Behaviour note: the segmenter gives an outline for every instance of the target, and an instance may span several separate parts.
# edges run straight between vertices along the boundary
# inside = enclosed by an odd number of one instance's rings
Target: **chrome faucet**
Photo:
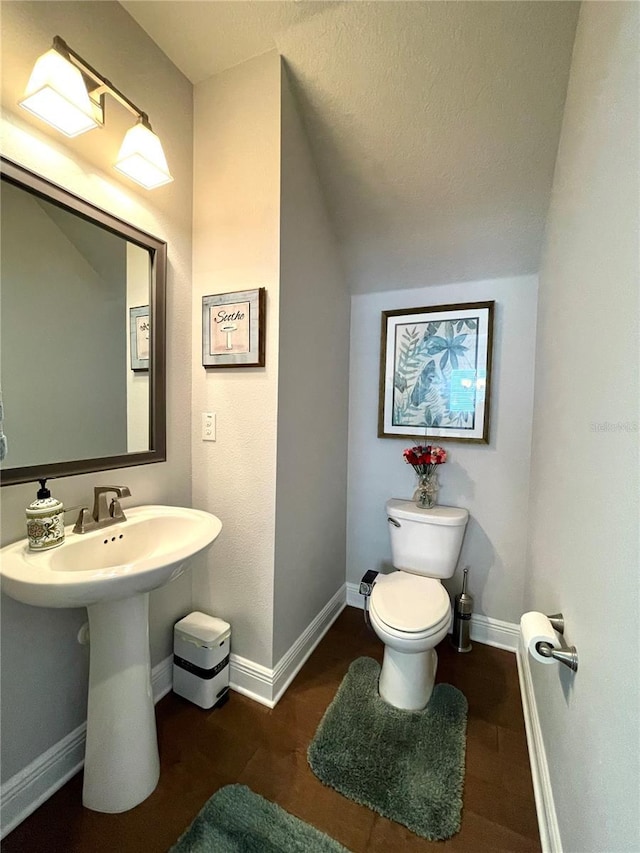
[[[88,507],[82,507],[73,531],[75,533],[84,533],[127,520],[117,498],[132,496],[128,486],[110,486],[94,486],[94,499],[93,512],[89,513]],[[117,496],[107,505],[107,494],[114,492]]]

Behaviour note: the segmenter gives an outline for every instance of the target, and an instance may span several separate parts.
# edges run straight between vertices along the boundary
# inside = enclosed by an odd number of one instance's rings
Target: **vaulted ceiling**
[[[275,47],[286,61],[339,241],[350,286],[357,292],[516,275],[537,271],[559,137],[579,4],[574,2],[454,0],[450,2],[213,2],[125,0],[122,4],[193,84]]]

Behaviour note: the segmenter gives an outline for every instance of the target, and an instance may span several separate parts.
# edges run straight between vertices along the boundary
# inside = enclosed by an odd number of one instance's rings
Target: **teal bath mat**
[[[328,836],[290,814],[275,804],[256,794],[244,785],[235,784],[222,788],[211,797],[189,828],[171,849],[170,853],[349,853],[346,849]]]
[[[445,684],[437,684],[427,707],[422,711],[414,712],[395,709],[382,700],[378,693],[379,664],[372,659],[362,657],[353,662],[334,699],[324,715],[308,751],[309,765],[320,780],[349,798],[408,828],[415,833],[430,840],[444,840],[460,830],[466,737],[467,701],[458,688]]]

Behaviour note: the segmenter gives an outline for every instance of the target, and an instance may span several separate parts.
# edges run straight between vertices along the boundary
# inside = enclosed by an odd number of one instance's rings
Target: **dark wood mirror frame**
[[[5,469],[0,472],[0,485],[4,486],[32,481],[44,477],[62,477],[166,461],[166,378],[165,347],[167,244],[108,213],[15,163],[0,156],[0,172],[3,181],[7,181],[63,208],[88,221],[92,222],[148,251],[151,265],[150,286],[151,351],[149,370],[150,379],[149,450],[105,457],[81,459]]]

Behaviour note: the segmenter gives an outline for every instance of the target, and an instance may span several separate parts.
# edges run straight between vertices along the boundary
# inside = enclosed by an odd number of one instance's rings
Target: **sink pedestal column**
[[[158,784],[160,768],[151,680],[148,619],[148,594],[138,594],[129,598],[88,606],[90,633],[90,663],[86,747],[84,771],[83,804],[88,808],[99,812],[116,813],[131,809],[149,796]]]

